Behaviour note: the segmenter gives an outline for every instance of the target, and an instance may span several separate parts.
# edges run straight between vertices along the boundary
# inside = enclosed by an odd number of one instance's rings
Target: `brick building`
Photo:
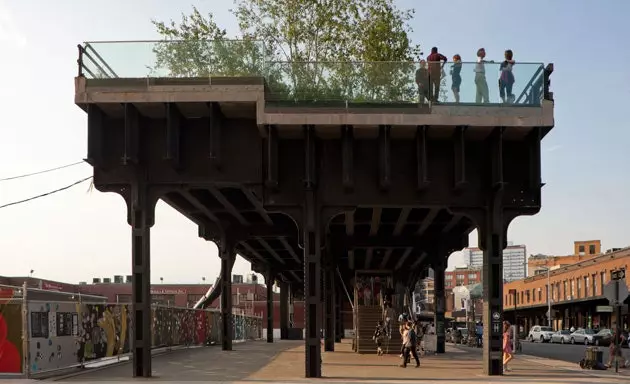
[[[448,290],[458,286],[464,286],[469,285],[476,284],[481,282],[481,269],[474,267],[458,267],[451,271],[445,271],[445,289]]]
[[[550,268],[552,270],[567,266],[601,255],[601,240],[590,240],[586,241],[574,241],[574,253],[570,255],[562,256],[533,255],[528,258],[528,277],[547,272],[546,268]],[[614,251],[614,249],[608,251]]]
[[[577,256],[584,257],[576,263],[568,265],[563,265],[549,271],[549,275],[545,272],[525,279],[503,284],[505,318],[516,320],[526,328],[535,325],[547,324],[547,307],[549,298],[552,304],[552,324],[555,329],[562,329],[572,327],[608,327],[617,322],[615,315],[605,311],[597,312],[598,307],[609,306],[608,300],[603,296],[604,287],[610,280],[610,272],[616,270],[623,269],[627,270],[630,259],[630,247],[621,249],[611,250],[602,254],[590,253],[590,245],[576,243]],[[626,304],[622,311],[621,324],[626,327],[630,326],[627,304],[630,300],[626,300]],[[630,284],[630,273],[626,277],[626,284]],[[585,255],[579,254],[583,248]],[[551,289],[547,286],[549,278]]]

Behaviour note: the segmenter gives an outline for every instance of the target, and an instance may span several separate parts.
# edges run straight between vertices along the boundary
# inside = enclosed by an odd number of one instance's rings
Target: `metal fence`
[[[68,294],[65,299],[45,300],[29,300],[23,288],[0,286],[0,372],[1,376],[17,375],[24,376],[81,366],[105,359],[118,359],[128,354],[134,330],[131,304],[96,302],[84,302],[79,295]],[[221,342],[221,317],[219,311],[154,305],[152,312],[152,344],[154,348],[164,348],[213,345]],[[233,336],[235,341],[255,340],[262,338],[262,317],[233,313]]]

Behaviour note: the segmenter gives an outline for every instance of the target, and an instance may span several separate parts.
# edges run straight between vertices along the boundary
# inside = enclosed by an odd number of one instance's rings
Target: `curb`
[[[580,373],[588,376],[607,379],[614,378],[629,380],[630,373],[627,371],[621,371],[617,374],[610,371],[604,371],[588,370],[580,368],[576,363],[570,363],[565,361],[539,357],[530,355],[520,354],[515,355],[515,360],[521,359],[530,362],[561,369],[563,370]]]

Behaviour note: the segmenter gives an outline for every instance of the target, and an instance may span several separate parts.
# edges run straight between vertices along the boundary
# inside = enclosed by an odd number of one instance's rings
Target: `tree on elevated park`
[[[410,102],[418,99],[415,77],[416,64],[422,54],[419,45],[413,43],[409,37],[414,10],[399,10],[391,0],[235,0],[235,8],[229,11],[236,17],[239,31],[233,40],[228,37],[227,31],[219,25],[211,13],[205,16],[194,6],[190,15],[182,14],[181,22],[152,21],[163,40],[155,46],[156,63],[151,71],[155,74],[177,77],[238,76],[265,76],[268,100],[301,101],[331,101]]]

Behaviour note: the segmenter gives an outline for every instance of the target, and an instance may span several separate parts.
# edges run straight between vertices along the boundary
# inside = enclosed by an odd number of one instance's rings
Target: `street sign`
[[[613,311],[613,306],[596,306],[596,312],[599,313],[612,313]]]
[[[610,304],[614,306],[619,305],[627,299],[629,295],[628,287],[624,281],[614,280],[607,283],[604,288],[604,296],[608,299]]]
[[[621,269],[619,270],[611,271],[611,280],[621,280],[625,279],[625,269]]]
[[[498,321],[500,320],[501,316],[499,312],[493,312],[492,316],[493,320]]]

